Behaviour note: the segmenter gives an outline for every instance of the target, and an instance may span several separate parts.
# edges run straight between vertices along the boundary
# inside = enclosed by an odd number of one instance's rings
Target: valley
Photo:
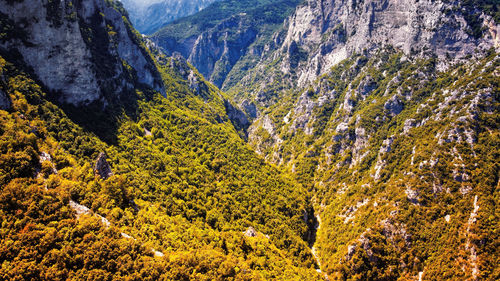
[[[0,0],[0,280],[496,280],[500,278],[499,234],[500,164],[500,15],[498,1],[390,0],[341,1],[325,0],[164,1],[68,0],[60,1]]]

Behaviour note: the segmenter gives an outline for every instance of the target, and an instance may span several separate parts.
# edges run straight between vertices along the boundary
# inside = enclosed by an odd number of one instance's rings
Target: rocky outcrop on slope
[[[200,72],[212,82],[219,87],[221,86],[232,67],[245,52],[249,45],[254,41],[258,31],[253,26],[248,23],[249,19],[244,15],[236,15],[222,22],[210,30],[202,33],[197,39],[193,46],[188,59]]]
[[[22,59],[46,88],[58,96],[59,101],[76,105],[84,105],[98,100],[105,104],[113,98],[119,98],[122,93],[133,89],[133,83],[145,84],[158,91],[164,92],[160,77],[145,49],[141,47],[131,28],[118,10],[115,2],[106,2],[102,0],[76,1],[11,1],[1,0],[0,5],[0,12],[5,21],[9,21],[8,32],[11,36],[0,42],[0,50],[4,53]],[[136,76],[131,81],[130,76]]]
[[[408,55],[428,53],[443,59],[462,58],[478,49],[483,50],[487,49],[498,44],[498,25],[488,15],[478,12],[476,16],[482,19],[483,25],[490,32],[484,32],[484,36],[477,39],[471,31],[474,27],[469,24],[463,14],[456,10],[458,4],[454,2],[427,0],[422,1],[408,0],[394,1],[384,0],[352,1],[354,0],[332,1],[309,0],[306,4],[298,7],[287,23],[288,31],[281,52],[285,53],[292,46],[296,44],[308,53],[307,64],[300,70],[299,81],[303,83],[315,79],[319,73],[323,73],[342,60],[348,58],[351,54],[378,48],[384,45],[390,45]],[[285,60],[283,70],[287,71],[294,66]]]
[[[225,99],[224,104],[228,117],[237,128],[241,128],[246,129],[250,124],[250,122],[244,112],[235,106],[231,104],[232,103]]]
[[[102,151],[98,156],[96,160],[96,163],[94,168],[94,172],[95,174],[100,176],[102,179],[106,179],[113,175],[111,168],[109,164],[106,159],[106,154]]]
[[[273,49],[283,41],[281,36],[273,36],[274,32],[281,28],[283,21],[295,8],[302,0],[276,0],[272,1],[250,0],[226,0],[207,7],[201,12],[174,22],[162,28],[150,37],[168,54],[179,52],[203,74],[206,79],[225,90],[230,88],[239,81],[246,71],[253,68],[260,60],[263,55]]]

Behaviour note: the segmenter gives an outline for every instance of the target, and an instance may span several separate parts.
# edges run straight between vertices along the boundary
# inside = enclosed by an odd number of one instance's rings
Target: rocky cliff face
[[[107,161],[107,158],[106,153],[102,152],[97,156],[96,163],[94,167],[94,173],[97,177],[98,174],[102,179],[107,179],[111,176],[113,175],[112,170],[110,165]]]
[[[114,98],[119,98],[121,93],[133,89],[133,83],[140,83],[148,85],[158,91],[164,92],[160,78],[151,59],[121,13],[114,6],[114,2],[106,3],[101,0],[90,1],[0,1],[0,12],[5,21],[10,23],[7,27],[9,35],[0,42],[1,51],[23,61],[43,84],[63,102],[78,105],[99,101],[105,104]]]
[[[296,44],[308,53],[307,64],[300,68],[299,83],[304,83],[312,80],[342,60],[347,58],[354,53],[373,50],[385,45],[390,45],[408,55],[426,54],[433,55],[445,60],[462,58],[479,50],[485,50],[498,44],[495,33],[499,25],[491,22],[491,17],[476,10],[476,17],[480,18],[484,28],[492,32],[487,32],[480,38],[475,38],[471,31],[474,27],[469,24],[464,16],[457,8],[457,3],[449,1],[422,0],[424,1],[406,0],[391,1],[387,0],[373,0],[363,1],[349,0],[337,1],[309,0],[303,5],[297,8],[294,14],[287,23],[288,30],[282,50],[286,51],[291,44]],[[289,62],[285,62],[281,68],[286,72],[293,66]]]
[[[255,41],[258,31],[256,27],[251,24],[252,19],[244,14],[232,16],[200,34],[178,41],[167,36],[152,37],[164,50],[167,53],[179,52],[191,63],[209,80],[219,87],[221,87],[226,77],[238,60],[246,53],[249,46]]]
[[[246,52],[250,44],[254,42],[258,31],[255,27],[251,25],[251,20],[245,15],[236,15],[222,22],[210,30],[202,33],[195,42],[189,54],[188,60],[209,80],[219,87],[221,87],[226,77],[232,68],[236,63]]]
[[[272,42],[272,34],[281,27],[284,20],[300,2],[300,0],[226,0],[214,4],[201,12],[194,15],[177,21],[161,29],[150,37],[168,54],[178,52],[186,58],[211,82],[223,89],[227,89],[239,81],[246,71],[253,68],[260,59],[267,43]]]
[[[408,57],[438,57],[439,70],[444,70],[454,63],[481,54],[493,47],[499,50],[499,28],[498,15],[484,3],[491,3],[495,1],[430,1],[400,0],[396,1],[380,0],[357,1],[353,0],[334,1],[330,0],[310,0],[298,6],[294,12],[284,23],[282,29],[275,33],[272,41],[267,42],[259,62],[246,75],[241,78],[236,86],[226,90],[238,99],[250,96],[264,108],[273,104],[282,91],[276,84],[304,87],[339,63],[355,54],[374,55],[380,48],[389,47],[402,52]]]

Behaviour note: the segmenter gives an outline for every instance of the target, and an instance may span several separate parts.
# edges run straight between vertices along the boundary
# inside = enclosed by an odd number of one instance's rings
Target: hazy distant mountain
[[[121,0],[124,6],[129,13],[132,22],[135,28],[144,34],[148,34],[152,33],[162,26],[179,18],[193,14],[206,7],[217,0]]]

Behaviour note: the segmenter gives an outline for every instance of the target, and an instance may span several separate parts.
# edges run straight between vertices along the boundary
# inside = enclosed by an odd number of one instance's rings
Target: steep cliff
[[[87,104],[97,101],[106,104],[126,93],[133,91],[134,83],[140,83],[164,93],[162,83],[153,61],[132,29],[117,3],[100,1],[48,1],[1,1],[0,11],[6,32],[0,43],[0,47],[3,55],[23,62],[42,84],[62,102],[77,105]]]
[[[492,17],[480,10],[470,11],[465,15],[460,11],[460,5],[452,1],[416,1],[412,0],[390,1],[358,1],[354,0],[338,1],[310,1],[298,8],[288,22],[288,29],[284,44],[284,50],[292,44],[296,43],[308,53],[307,64],[300,70],[299,83],[315,79],[319,73],[323,73],[337,63],[353,54],[376,49],[384,45],[390,45],[402,51],[407,55],[435,55],[448,63],[452,60],[462,58],[479,50],[484,50],[489,48],[493,45],[500,47],[493,37],[489,30]],[[477,27],[466,19],[472,15],[481,19],[480,23],[486,30],[478,34],[474,34],[473,29]],[[288,71],[289,64],[283,64],[283,70]],[[499,28],[493,23],[493,31]]]
[[[246,70],[253,68],[265,51],[264,47],[271,39],[272,34],[279,28],[284,20],[300,2],[299,0],[247,0],[243,1],[226,0],[216,3],[194,15],[177,21],[164,27],[150,37],[168,54],[179,52],[203,74],[208,79],[217,86],[226,89],[238,81]]]
[[[491,222],[498,219],[494,202],[498,192],[498,166],[493,159],[497,157],[498,115],[498,86],[500,82],[497,8],[488,1],[308,1],[298,7],[267,47],[269,52],[228,92],[240,102],[257,104],[259,116],[248,129],[249,144],[269,161],[290,169],[301,183],[313,191],[315,208],[322,222],[314,247],[321,269],[332,279],[391,280],[400,278],[409,280],[462,279],[496,279],[498,255],[491,253],[498,238]],[[479,212],[483,212],[482,219],[477,219]]]
[[[410,57],[437,57],[440,71],[456,62],[484,52],[490,48],[500,48],[498,41],[499,18],[493,1],[416,1],[412,0],[390,1],[321,1],[309,0],[298,7],[286,21],[281,31],[274,34],[275,42],[269,42],[266,48],[271,51],[262,56],[256,67],[239,80],[239,84],[229,90],[238,100],[252,95],[251,99],[268,101],[261,106],[268,106],[276,92],[269,89],[275,88],[276,81],[282,81],[303,87],[343,60],[360,53],[369,55],[384,46],[390,46]]]

